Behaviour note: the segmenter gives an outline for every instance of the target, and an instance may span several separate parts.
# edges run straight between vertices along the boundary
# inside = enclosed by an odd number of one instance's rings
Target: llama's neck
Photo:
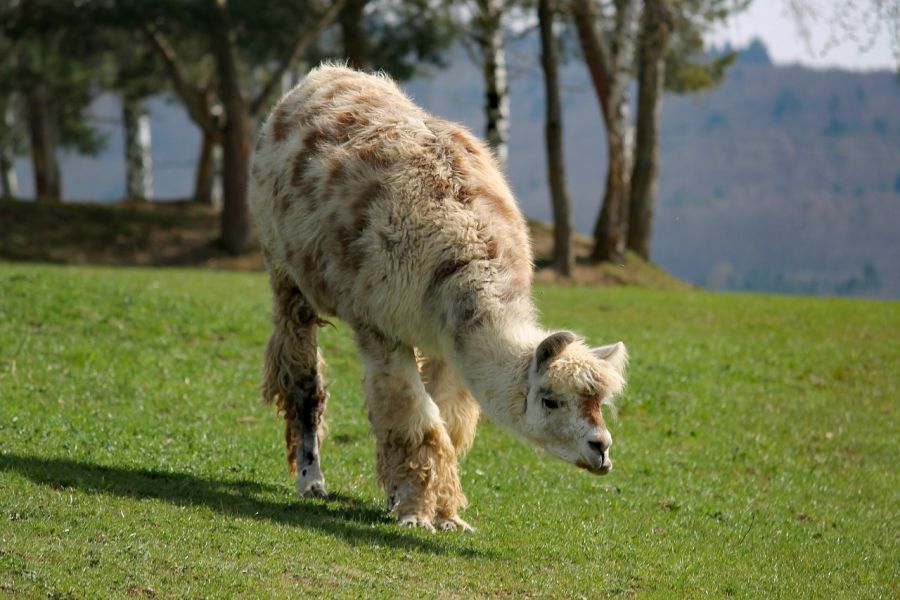
[[[524,410],[528,370],[535,349],[547,334],[533,319],[517,320],[513,318],[508,318],[497,324],[478,328],[461,337],[454,345],[454,349],[448,357],[463,382],[490,418],[499,424],[515,430]]]

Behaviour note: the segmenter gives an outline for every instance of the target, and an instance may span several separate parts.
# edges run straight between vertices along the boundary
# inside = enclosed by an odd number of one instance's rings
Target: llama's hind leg
[[[454,516],[465,501],[459,482],[455,449],[441,419],[438,408],[428,395],[420,378],[412,348],[389,340],[370,330],[358,330],[357,336],[365,367],[365,382],[368,411],[377,446],[376,458],[378,479],[387,497],[388,508],[396,512],[400,524],[433,528],[436,522],[444,526],[443,514],[449,510]],[[469,528],[461,520],[458,527]]]
[[[325,482],[320,463],[320,447],[324,433],[323,415],[328,398],[321,374],[323,363],[317,345],[317,330],[320,319],[288,275],[274,273],[269,277],[273,295],[273,331],[268,343],[262,387],[263,400],[276,403],[286,422],[285,437],[287,449],[287,459],[292,473],[298,473],[296,487],[299,494],[306,496],[326,496]]]

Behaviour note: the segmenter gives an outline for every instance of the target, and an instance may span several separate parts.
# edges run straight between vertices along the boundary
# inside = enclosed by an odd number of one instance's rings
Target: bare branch
[[[604,120],[608,120],[610,91],[611,87],[609,61],[610,51],[605,46],[602,35],[596,28],[597,16],[592,0],[572,0],[571,7],[582,52],[599,99]]]
[[[786,15],[793,21],[799,36],[804,42],[810,55],[826,56],[831,50],[845,43],[853,44],[862,53],[868,52],[874,47],[882,33],[886,33],[897,65],[900,70],[900,0],[870,0],[862,2],[851,0],[841,0],[831,3],[829,12],[812,0],[783,0]],[[823,45],[813,35],[814,27],[822,21],[831,30]]]
[[[219,125],[209,110],[204,91],[190,84],[174,49],[165,36],[157,29],[148,23],[143,30],[150,43],[161,59],[172,82],[175,92],[184,105],[190,117],[200,128],[209,133],[215,135],[219,133]]]
[[[265,106],[267,100],[272,94],[281,81],[283,74],[291,68],[299,59],[303,52],[337,16],[340,11],[346,3],[346,0],[333,0],[330,7],[324,12],[312,27],[298,36],[289,52],[270,75],[269,79],[262,87],[258,95],[249,103],[249,110],[252,117],[256,117]]]

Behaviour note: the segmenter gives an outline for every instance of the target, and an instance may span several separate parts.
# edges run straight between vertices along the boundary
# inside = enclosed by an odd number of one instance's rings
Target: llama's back
[[[316,68],[280,102],[262,129],[253,158],[249,202],[269,268],[288,273],[320,314],[338,316],[356,327],[372,327],[411,345],[438,350],[460,332],[520,311],[530,311],[531,253],[524,221],[496,164],[481,143],[460,126],[430,116],[412,103],[388,78],[367,75],[342,67]]]

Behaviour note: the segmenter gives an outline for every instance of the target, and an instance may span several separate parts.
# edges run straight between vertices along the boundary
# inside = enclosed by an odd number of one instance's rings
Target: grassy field
[[[71,268],[0,265],[0,597],[286,597],[308,592],[317,597],[690,597],[898,597],[900,590],[900,475],[897,463],[900,372],[900,303],[618,289],[538,286],[535,296],[549,326],[574,328],[596,342],[624,339],[633,355],[629,386],[613,431],[615,470],[605,479],[592,476],[537,453],[486,422],[461,472],[471,506],[463,515],[478,532],[433,534],[394,526],[374,482],[373,439],[369,436],[360,391],[360,371],[349,331],[340,325],[321,334],[332,391],[322,463],[333,495],[327,501],[294,498],[282,451],[282,423],[256,397],[270,301],[263,274],[177,270]]]

